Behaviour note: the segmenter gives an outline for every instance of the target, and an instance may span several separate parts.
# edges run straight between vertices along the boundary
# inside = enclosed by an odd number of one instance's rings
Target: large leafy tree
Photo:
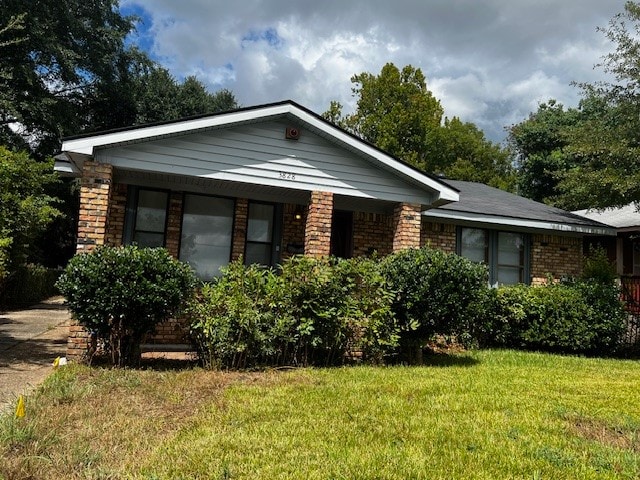
[[[565,109],[563,105],[552,99],[547,102],[540,104],[537,111],[530,114],[528,118],[517,124],[513,125],[509,128],[509,143],[516,155],[518,171],[518,189],[522,195],[540,202],[552,203],[557,202],[561,192],[558,186],[560,179],[575,163],[574,159],[565,149],[568,144],[568,129],[578,124],[581,118],[580,110],[571,108]]]
[[[564,151],[573,158],[573,165],[559,177],[560,204],[568,208],[601,208],[609,206],[620,206],[633,202],[640,203],[640,68],[640,3],[628,1],[623,12],[614,16],[607,27],[599,29],[615,46],[612,52],[604,56],[599,66],[612,76],[612,81],[593,84],[580,84],[585,97],[580,106],[581,114],[580,121],[565,131],[567,144]]]
[[[112,123],[132,122],[132,112],[118,111],[118,107],[132,102],[121,101],[121,97],[129,95],[127,87],[138,65],[148,60],[133,47],[125,45],[125,38],[134,27],[133,18],[121,16],[117,6],[117,0],[45,0],[41,1],[3,0],[0,4],[0,25],[13,26],[6,33],[0,57],[0,71],[4,73],[3,101],[0,105],[0,141],[10,145],[21,145],[25,139],[43,153],[56,149],[60,135],[82,132],[98,118],[109,118]],[[101,100],[111,104],[111,115],[99,117]]]
[[[459,118],[443,119],[444,110],[439,101],[428,89],[422,71],[409,65],[401,69],[388,62],[377,76],[366,72],[351,77],[353,95],[357,97],[356,112],[343,116],[342,105],[334,101],[323,115],[326,119],[374,144],[384,150],[421,170],[457,179],[479,181],[510,190],[515,183],[508,153],[499,146],[488,141],[474,124],[462,122]]]
[[[136,112],[135,123],[140,124],[168,120],[206,113],[212,113],[237,108],[238,104],[236,99],[231,91],[224,89],[214,93],[209,92],[202,82],[193,76],[189,76],[180,84],[165,68],[157,66],[149,70],[137,79],[135,102],[135,108]]]
[[[126,37],[135,27],[135,18],[122,15],[118,8],[118,0],[2,0],[0,4],[0,144],[15,150],[30,151],[34,163],[43,161],[58,150],[62,136],[149,122],[171,120],[179,117],[234,108],[238,104],[230,91],[210,93],[200,81],[191,76],[181,83],[126,41]],[[74,218],[77,213],[77,196],[72,182],[46,184],[48,196],[64,199],[59,208],[66,214],[56,218],[40,239],[30,238],[29,260],[53,266],[63,264],[74,251]],[[18,195],[22,185],[8,183],[4,186]],[[42,229],[27,229],[35,236]],[[37,195],[36,185],[25,182],[25,187],[32,186]]]

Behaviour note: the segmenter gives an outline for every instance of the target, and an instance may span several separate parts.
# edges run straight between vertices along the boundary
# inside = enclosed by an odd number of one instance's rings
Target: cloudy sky
[[[576,106],[580,91],[570,83],[603,79],[605,73],[592,67],[613,47],[596,27],[605,27],[612,17],[623,10],[625,0],[293,0],[121,0],[121,11],[141,17],[137,35],[131,38],[178,78],[194,74],[213,91],[222,88],[230,88],[244,107],[290,98],[319,113],[326,111],[331,100],[339,100],[348,112],[354,108],[350,78],[354,73],[369,72],[378,74],[385,63],[392,62],[399,67],[409,64],[421,68],[427,79],[427,86],[441,102],[447,115],[476,123],[493,141],[503,141],[506,127],[522,120],[542,102],[554,98],[567,106]]]

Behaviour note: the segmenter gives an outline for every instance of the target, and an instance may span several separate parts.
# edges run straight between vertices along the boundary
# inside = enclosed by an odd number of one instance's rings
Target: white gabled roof
[[[579,210],[572,213],[598,222],[603,223],[620,230],[631,229],[631,230],[640,228],[640,212],[635,204],[632,203],[625,206],[616,208],[614,207],[601,210],[593,209]]]
[[[201,130],[220,128],[266,120],[278,117],[292,116],[318,133],[375,162],[383,169],[408,179],[413,183],[437,193],[437,205],[459,201],[458,191],[435,178],[416,169],[361,139],[337,127],[313,112],[291,101],[282,102],[205,116],[195,117],[169,122],[133,127],[63,139],[62,154],[57,156],[56,170],[67,174],[73,170],[74,159],[79,159],[93,157],[97,149],[129,144],[157,138],[163,138],[191,133]]]

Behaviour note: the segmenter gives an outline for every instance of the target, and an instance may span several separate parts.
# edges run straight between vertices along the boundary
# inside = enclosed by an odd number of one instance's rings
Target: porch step
[[[189,344],[157,344],[141,344],[141,353],[154,352],[169,352],[174,353],[178,352],[185,353],[194,353],[193,346]]]

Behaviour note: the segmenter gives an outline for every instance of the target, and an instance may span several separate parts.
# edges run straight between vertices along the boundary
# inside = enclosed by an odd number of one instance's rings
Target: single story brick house
[[[149,125],[144,125],[64,139],[54,170],[81,179],[77,252],[87,252],[102,244],[118,245],[134,242],[146,246],[165,246],[171,254],[191,264],[201,278],[207,280],[219,275],[219,267],[242,256],[246,262],[274,265],[294,254],[350,257],[375,253],[384,255],[400,249],[429,245],[489,264],[492,283],[541,283],[550,275],[556,278],[580,274],[583,237],[615,235],[615,230],[603,224],[477,183],[444,180],[422,172],[323,119],[311,111],[289,100],[277,103]],[[80,353],[83,348],[81,327],[71,326],[69,356]],[[160,330],[160,337],[171,338],[171,332]]]

